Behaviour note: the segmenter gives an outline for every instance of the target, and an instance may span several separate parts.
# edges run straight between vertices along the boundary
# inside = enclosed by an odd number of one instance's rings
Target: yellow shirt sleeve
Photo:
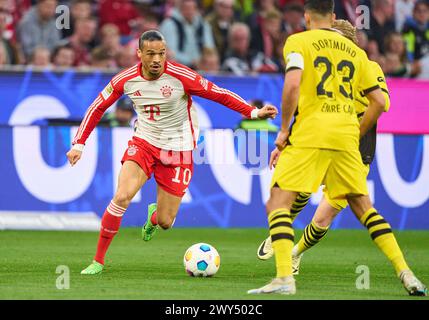
[[[365,95],[374,90],[380,87],[377,78],[376,74],[373,68],[369,67],[371,64],[370,60],[367,57],[366,53],[362,51],[361,66],[360,71],[361,69],[360,82],[360,87],[362,90],[363,95]]]
[[[300,45],[299,41],[296,36],[292,35],[293,36],[289,36],[285,44],[283,51],[285,62],[286,67],[286,71],[287,71],[291,68],[298,68],[303,70],[304,68],[304,54],[302,49],[303,47],[304,46]]]
[[[382,91],[386,101],[385,108],[384,112],[387,112],[390,108],[390,97],[386,81],[385,76],[380,66],[377,62],[373,61],[369,61],[371,62],[371,67],[375,68],[374,69],[375,74],[377,78],[378,83]]]

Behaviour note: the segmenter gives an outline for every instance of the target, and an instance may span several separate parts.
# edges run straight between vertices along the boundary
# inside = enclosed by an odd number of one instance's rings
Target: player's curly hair
[[[358,44],[357,34],[356,30],[357,30],[349,21],[340,19],[339,20],[335,20],[332,26],[333,28],[338,30],[339,31],[347,38],[352,41],[356,44]]]

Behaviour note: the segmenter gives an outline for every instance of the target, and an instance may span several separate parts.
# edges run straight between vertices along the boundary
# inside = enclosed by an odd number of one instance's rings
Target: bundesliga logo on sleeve
[[[113,88],[110,82],[104,89],[101,93],[104,99],[107,99],[113,92]]]

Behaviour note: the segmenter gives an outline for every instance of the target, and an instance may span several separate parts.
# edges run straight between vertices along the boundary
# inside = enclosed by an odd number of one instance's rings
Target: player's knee
[[[373,207],[372,203],[368,195],[361,195],[357,196],[347,196],[347,200],[350,206],[350,207],[357,218],[360,219],[364,214],[366,212]]]
[[[286,206],[282,201],[278,201],[278,200],[272,197],[270,197],[266,204],[266,210],[267,214],[268,214],[277,209],[281,208],[285,208]]]
[[[267,215],[273,211],[280,208],[285,207],[280,204],[282,203],[280,203],[274,199],[270,198],[267,202],[266,205],[266,209]]]
[[[291,192],[287,192],[283,191],[279,188],[272,188],[271,190],[270,197],[266,204],[266,210],[267,214],[268,214],[278,209],[283,209],[290,210],[294,201],[297,197],[297,193]]]
[[[160,219],[158,215],[158,224],[162,229],[166,230],[172,227],[174,219],[173,219],[169,217],[165,217]]]
[[[126,208],[128,207],[132,199],[132,196],[127,192],[122,191],[118,191],[115,195],[113,199],[113,200],[115,203],[117,205],[121,207]]]
[[[332,221],[334,217],[328,216],[324,216],[322,217],[315,217],[314,216],[313,221],[318,227],[323,228],[329,227],[332,222]]]

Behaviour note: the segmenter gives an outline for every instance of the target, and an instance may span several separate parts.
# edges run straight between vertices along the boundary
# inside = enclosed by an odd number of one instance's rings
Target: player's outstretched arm
[[[248,118],[255,119],[267,119],[269,118],[274,119],[278,113],[277,107],[270,105],[265,105],[263,108],[259,109],[249,105],[244,99],[237,94],[228,90],[224,88],[219,87],[215,84],[208,81],[207,90],[198,90],[196,94],[200,96],[222,104],[227,107],[235,111],[240,112],[244,116]],[[208,80],[201,78],[206,81]]]
[[[66,153],[69,162],[73,166],[80,160],[84,147],[86,141],[93,130],[99,122],[106,110],[116,101],[122,96],[124,83],[130,78],[134,76],[137,72],[137,65],[127,69],[117,74],[99,94],[90,106],[87,111],[72,142],[72,148]]]
[[[252,119],[263,119],[274,118],[278,113],[277,108],[271,105],[265,105],[262,109],[258,109],[250,105],[241,97],[237,94],[229,90],[220,87],[210,81],[209,81],[191,69],[179,64],[174,64],[170,62],[167,67],[167,73],[169,73],[180,80],[184,86],[185,90],[188,94],[202,97],[219,103],[237,112],[241,113],[244,117]]]
[[[81,123],[72,143],[72,147],[66,154],[71,166],[74,166],[81,158],[85,143],[90,134],[96,126],[102,117],[104,113],[122,94],[113,90],[110,95],[106,99],[103,93],[106,89],[101,93],[100,93],[90,106],[87,111],[84,118]],[[108,86],[111,86],[110,82]]]
[[[257,108],[250,105],[241,97],[237,94],[224,88],[222,88],[198,75],[197,78],[198,83],[194,82],[192,87],[191,94],[197,95],[204,98],[217,102],[237,112],[241,113],[244,117],[252,119],[259,119],[259,113],[266,118],[271,117],[273,111],[271,108],[276,108],[271,106],[268,111],[268,105],[261,109],[257,109]]]

